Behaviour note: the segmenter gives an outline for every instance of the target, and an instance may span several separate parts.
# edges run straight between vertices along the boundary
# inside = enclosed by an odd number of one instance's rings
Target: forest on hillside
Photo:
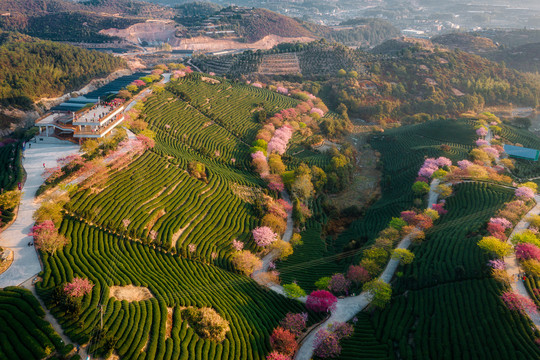
[[[95,51],[91,51],[63,44],[40,40],[23,35],[4,32],[0,32],[0,104],[4,106],[13,106],[21,108],[29,108],[34,101],[42,97],[48,97],[61,95],[67,91],[71,91],[83,86],[95,77],[105,76],[116,70],[125,66],[124,60]]]

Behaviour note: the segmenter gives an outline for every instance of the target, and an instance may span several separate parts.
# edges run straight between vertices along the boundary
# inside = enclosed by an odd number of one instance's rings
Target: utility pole
[[[100,304],[98,306],[100,310],[100,329],[103,330],[103,306],[104,305]]]

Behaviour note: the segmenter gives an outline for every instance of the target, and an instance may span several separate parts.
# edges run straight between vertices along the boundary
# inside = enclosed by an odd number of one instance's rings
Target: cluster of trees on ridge
[[[0,32],[0,104],[4,106],[13,106],[23,108],[30,107],[34,101],[42,97],[58,96],[65,92],[81,87],[95,77],[105,76],[118,69],[125,67],[125,61],[106,54],[87,50],[68,45],[39,40],[27,36],[14,33]]]

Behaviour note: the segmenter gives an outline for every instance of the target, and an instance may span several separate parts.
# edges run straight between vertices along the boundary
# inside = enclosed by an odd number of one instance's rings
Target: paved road
[[[66,141],[48,139],[48,143],[31,143],[31,148],[26,149],[23,164],[27,174],[27,179],[23,189],[23,194],[16,221],[0,235],[0,246],[7,247],[14,251],[14,261],[8,270],[0,275],[0,288],[19,285],[36,274],[41,271],[40,265],[37,254],[34,248],[26,245],[34,240],[28,234],[34,222],[32,216],[38,205],[34,200],[35,193],[44,180],[41,176],[44,170],[43,163],[48,167],[52,167],[57,166],[56,159],[79,152],[79,146]]]
[[[511,286],[513,291],[523,296],[532,300],[523,282],[517,278],[517,274],[524,272],[520,267],[517,258],[513,252],[511,255],[503,258],[507,265],[507,272],[510,276],[512,280]],[[535,198],[536,204],[522,219],[516,226],[509,237],[510,240],[515,235],[524,231],[529,227],[529,222],[527,219],[532,215],[536,215],[540,214],[540,195],[536,195]],[[540,315],[537,311],[536,313],[527,312],[528,315],[539,330],[540,330]]]

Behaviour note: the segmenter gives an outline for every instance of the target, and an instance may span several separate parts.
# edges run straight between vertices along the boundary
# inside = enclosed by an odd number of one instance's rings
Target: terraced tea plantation
[[[413,194],[411,186],[425,157],[434,157],[445,156],[455,161],[467,158],[476,137],[472,126],[466,121],[441,120],[389,130],[382,134],[373,136],[370,142],[373,148],[380,152],[383,171],[382,183],[383,189],[382,197],[366,211],[365,216],[355,222],[333,242],[327,242],[323,240],[314,240],[310,242],[318,250],[314,250],[306,243],[294,254],[288,260],[283,262],[280,269],[282,279],[296,280],[309,288],[313,288],[313,283],[321,277],[332,275],[324,269],[339,269],[343,272],[350,263],[356,260],[354,249],[368,245],[375,238],[376,234],[386,226],[393,216],[398,216],[401,211],[409,209],[413,206]],[[313,262],[311,267],[309,264],[296,265],[306,261],[305,257],[299,253],[309,253],[313,251],[317,253],[323,253],[329,258],[327,262],[335,264],[321,267],[319,262]],[[311,229],[305,230],[311,239],[316,228],[322,229],[320,225],[316,225]],[[346,246],[355,239],[357,245],[352,249]],[[444,144],[450,147],[450,151],[444,151],[439,148]]]
[[[71,347],[67,347],[59,336],[55,332],[49,323],[43,319],[45,314],[38,301],[28,290],[16,287],[6,287],[0,291],[0,359],[42,359],[56,352],[60,354],[65,354],[71,351]]]
[[[152,152],[148,152],[125,170],[112,175],[108,186],[97,194],[89,190],[77,194],[67,207],[72,213],[115,233],[146,241],[155,235],[154,243],[166,249],[173,248],[182,254],[191,258],[208,261],[229,268],[228,259],[231,250],[230,242],[236,238],[246,242],[246,249],[255,246],[248,240],[250,230],[257,226],[257,219],[253,217],[250,204],[245,202],[237,189],[259,189],[263,182],[250,171],[249,146],[259,126],[253,119],[253,109],[264,108],[270,112],[296,105],[296,100],[262,89],[225,82],[212,85],[200,80],[198,74],[170,85],[167,91],[153,97],[146,102],[145,115],[150,127],[156,134],[156,145]],[[186,171],[189,161],[198,161],[206,166],[208,183],[191,177]],[[174,94],[188,94],[190,102],[181,100]],[[197,247],[195,251],[187,251],[190,245]],[[126,228],[124,219],[130,223]]]
[[[63,221],[61,231],[72,241],[63,251],[52,257],[44,256],[45,271],[40,289],[45,298],[50,297],[52,288],[69,280],[75,275],[87,277],[95,284],[93,291],[83,299],[81,313],[76,319],[54,306],[52,311],[58,317],[68,336],[78,343],[90,342],[89,349],[92,353],[106,354],[112,341],[115,352],[123,359],[157,359],[262,359],[269,350],[268,336],[287,312],[305,311],[303,305],[262,288],[247,277],[231,273],[218,267],[161,252],[142,244],[124,240],[78,221],[68,220]],[[201,338],[179,314],[186,306],[211,307],[229,322],[231,328],[222,344]],[[110,288],[114,286],[134,285],[149,288],[152,298],[144,300],[128,302],[111,298]],[[99,337],[100,315],[98,304],[103,304],[105,336]]]
[[[147,100],[142,115],[155,135],[155,146],[122,170],[110,173],[104,188],[78,191],[67,205],[68,213],[59,230],[70,240],[70,244],[53,256],[43,255],[45,270],[39,288],[69,337],[79,344],[88,344],[88,351],[98,357],[113,353],[125,359],[263,359],[270,350],[269,335],[286,313],[306,311],[302,304],[273,293],[257,284],[249,278],[231,271],[232,239],[245,242],[245,249],[256,250],[250,231],[260,223],[246,197],[251,191],[260,191],[264,183],[251,169],[249,147],[261,125],[254,120],[253,111],[264,108],[269,114],[296,105],[298,101],[272,92],[215,78],[192,75],[169,84],[165,90]],[[202,337],[181,313],[188,307],[210,307],[229,323],[230,329],[223,342],[216,342]],[[89,278],[95,285],[90,293],[84,296],[77,316],[70,315],[63,306],[54,303],[54,289],[75,277]],[[191,176],[187,170],[190,161],[205,165],[206,180]],[[131,292],[131,286],[145,290],[145,296],[124,298],[115,291]],[[103,331],[101,329],[99,304],[103,310]],[[317,315],[311,314],[311,321],[318,320]],[[208,79],[215,79],[218,83],[211,84]]]
[[[481,237],[485,224],[505,202],[514,197],[511,190],[484,184],[466,183],[455,186],[455,195],[449,198],[446,205],[449,212],[426,234],[426,240],[419,246],[413,247],[416,257],[413,263],[403,268],[403,276],[395,282],[392,302],[384,310],[375,312],[370,322],[375,331],[375,344],[383,350],[381,354],[386,354],[387,349],[405,359],[431,359],[435,358],[454,359],[460,358],[479,359],[535,359],[540,357],[540,350],[533,340],[539,335],[529,319],[507,309],[500,298],[501,285],[492,278],[486,264],[489,258],[476,244]],[[345,344],[342,359],[356,359],[350,351],[371,351],[373,345],[364,342],[357,334]]]

